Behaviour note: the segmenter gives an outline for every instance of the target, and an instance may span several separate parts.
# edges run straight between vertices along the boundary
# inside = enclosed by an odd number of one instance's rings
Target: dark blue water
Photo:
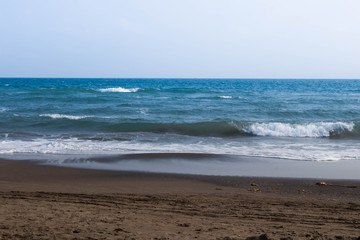
[[[7,157],[15,157],[27,154],[51,156],[112,155],[142,153],[200,153],[221,154],[237,156],[275,158],[306,161],[335,161],[360,159],[360,80],[303,80],[221,79],[0,79],[0,155]]]

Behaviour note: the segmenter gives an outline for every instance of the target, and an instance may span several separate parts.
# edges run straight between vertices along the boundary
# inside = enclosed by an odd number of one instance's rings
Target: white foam
[[[77,120],[81,119],[95,117],[93,116],[75,116],[71,115],[57,114],[42,114],[39,116],[44,117],[48,117],[54,119],[64,119],[64,118],[66,119]]]
[[[286,137],[313,137],[317,138],[322,137],[329,137],[331,131],[338,130],[345,130],[352,131],[354,127],[354,122],[349,123],[339,122],[322,122],[303,124],[299,124],[279,123],[273,122],[275,123],[255,123],[241,130],[246,132],[254,134],[258,136],[263,136]]]
[[[125,93],[136,92],[141,88],[130,88],[128,89],[120,87],[115,87],[117,88],[110,88],[100,89],[97,91],[104,92],[114,92]]]
[[[130,141],[98,141],[73,138],[66,139],[58,138],[48,139],[40,138],[36,138],[31,141],[5,138],[0,143],[0,154],[9,154],[14,156],[24,154],[44,154],[67,155],[110,155],[140,153],[198,153],[221,154],[238,155],[252,157],[259,157],[309,161],[329,161],[352,160],[360,160],[360,142],[349,140],[345,142],[333,141],[329,139],[321,138],[315,138],[311,139],[303,138],[298,138],[293,140],[278,138],[248,138],[244,140],[238,140],[214,138],[203,141],[203,138],[191,137],[177,137],[174,134],[174,139],[161,135],[140,136]]]
[[[8,108],[2,107],[0,107],[0,112],[3,112],[8,111]]]
[[[220,98],[227,99],[231,99],[233,97],[231,96],[220,96]]]
[[[148,114],[148,109],[141,109],[139,110],[140,114],[141,114],[145,116],[149,115]]]

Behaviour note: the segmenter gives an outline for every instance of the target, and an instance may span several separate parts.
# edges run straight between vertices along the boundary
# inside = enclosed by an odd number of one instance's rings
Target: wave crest
[[[103,92],[112,92],[125,93],[136,92],[141,88],[130,88],[128,89],[120,87],[115,87],[117,88],[112,88],[98,89],[98,91]]]
[[[277,123],[275,122],[273,123],[254,123],[249,126],[242,129],[241,130],[245,132],[259,136],[287,137],[313,137],[317,138],[322,137],[334,137],[342,135],[345,132],[351,132],[354,128],[355,124],[352,122],[348,123],[340,122],[323,122],[303,124]]]
[[[94,116],[75,116],[71,115],[57,114],[42,114],[39,116],[44,117],[48,117],[54,119],[64,119],[64,118],[66,119],[77,120],[86,118],[90,118]]]

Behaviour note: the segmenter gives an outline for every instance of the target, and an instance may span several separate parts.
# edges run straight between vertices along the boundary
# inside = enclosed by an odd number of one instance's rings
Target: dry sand
[[[352,239],[360,239],[360,181],[325,180],[330,183],[357,186],[357,188],[351,188],[332,186],[319,186],[315,184],[319,179],[255,178],[160,174],[88,170],[64,168],[37,165],[30,162],[0,160],[0,239],[196,239]]]

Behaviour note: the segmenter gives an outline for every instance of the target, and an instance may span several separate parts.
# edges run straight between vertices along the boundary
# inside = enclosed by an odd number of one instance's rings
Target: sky
[[[0,0],[0,77],[50,77],[137,78],[336,78],[360,78],[360,1],[354,0],[187,0]]]

